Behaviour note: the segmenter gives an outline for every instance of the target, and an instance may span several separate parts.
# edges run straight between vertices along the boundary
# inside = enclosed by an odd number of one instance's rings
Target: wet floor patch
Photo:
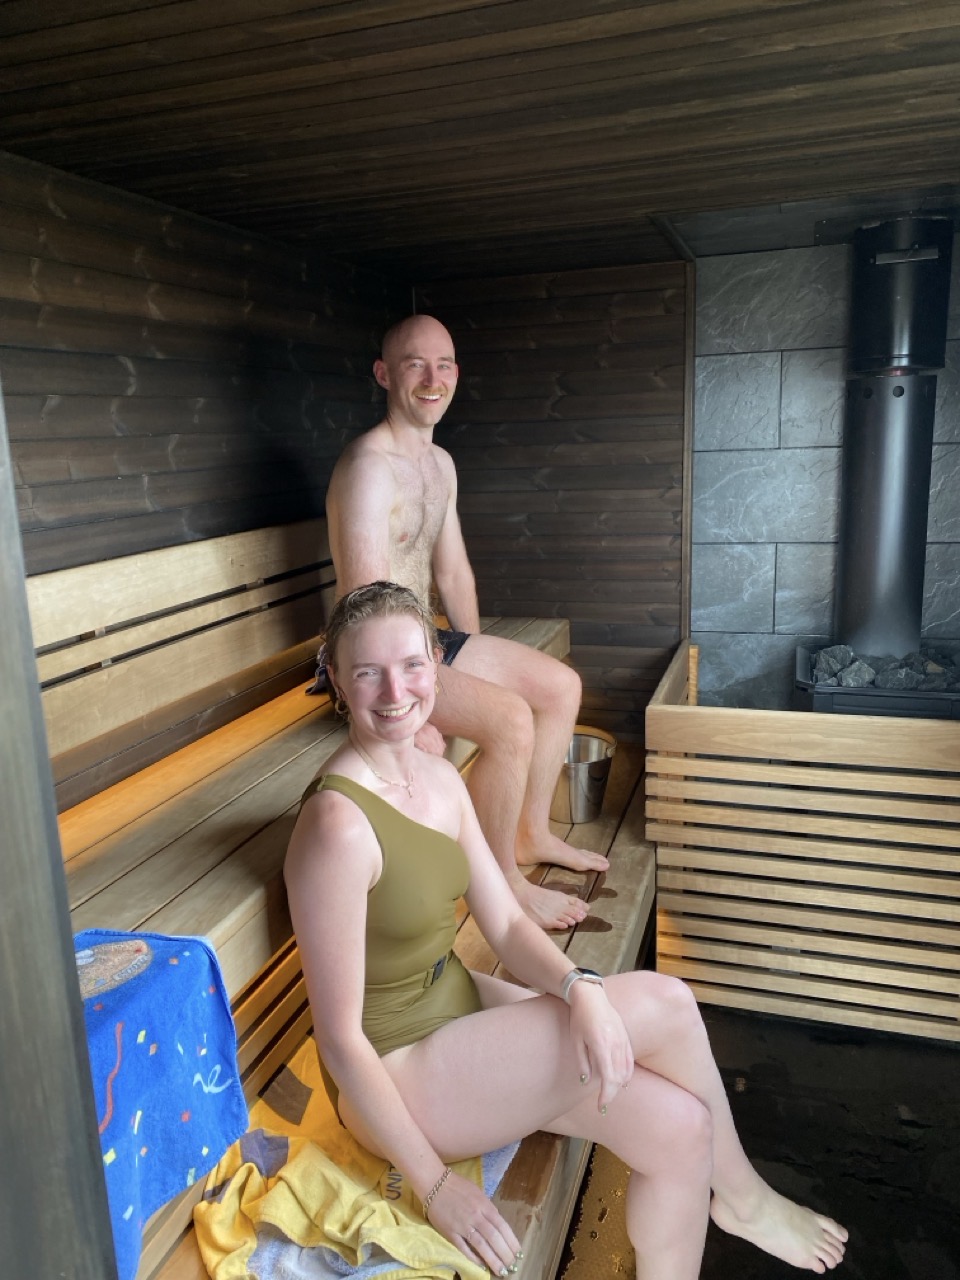
[[[849,1228],[851,1236],[846,1260],[837,1274],[851,1280],[960,1280],[960,1046],[705,1008],[704,1014],[745,1147],[765,1178],[781,1192],[830,1214]],[[615,1157],[597,1150],[594,1156],[561,1268],[562,1280],[594,1280],[602,1276],[635,1277],[633,1255],[626,1237],[624,1213],[625,1168]],[[801,1273],[710,1226],[701,1280],[777,1280]]]

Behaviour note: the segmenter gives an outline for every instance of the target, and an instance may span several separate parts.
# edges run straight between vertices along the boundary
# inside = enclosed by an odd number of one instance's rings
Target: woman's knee
[[[694,994],[688,985],[680,979],[657,973],[639,970],[622,976],[628,986],[624,1013],[628,1026],[635,1018],[635,1025],[644,1040],[648,1039],[650,1030],[655,1028],[660,1039],[670,1040],[691,1031],[704,1031],[702,1017]]]
[[[635,1124],[623,1123],[620,1136],[628,1137],[628,1148],[622,1149],[621,1154],[633,1168],[652,1176],[667,1174],[692,1180],[709,1179],[713,1156],[713,1123],[708,1107],[685,1089],[658,1078],[653,1097],[640,1102]],[[639,1077],[634,1081],[639,1095],[644,1081]],[[597,1140],[605,1141],[601,1133]]]
[[[681,979],[658,974],[657,993],[664,1015],[683,1024],[694,1024],[698,1027],[702,1025],[702,1019],[695,995],[689,985]]]

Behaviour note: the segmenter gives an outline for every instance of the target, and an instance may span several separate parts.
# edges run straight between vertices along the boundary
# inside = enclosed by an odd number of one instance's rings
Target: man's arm
[[[445,517],[433,550],[432,569],[438,593],[445,613],[454,629],[475,634],[480,630],[478,601],[474,576],[468,557],[456,508],[457,491],[456,472],[451,458],[441,451],[444,469],[448,476],[449,493]]]
[[[394,481],[389,463],[372,452],[359,456],[352,452],[342,457],[335,468],[329,486],[326,504],[329,544],[336,574],[338,596],[368,583],[391,578],[390,535],[390,513],[394,498]]]

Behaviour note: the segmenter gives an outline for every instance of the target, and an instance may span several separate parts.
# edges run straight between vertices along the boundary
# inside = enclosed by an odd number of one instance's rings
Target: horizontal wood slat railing
[[[309,1034],[312,1022],[282,879],[283,860],[302,792],[346,735],[327,695],[307,697],[304,690],[334,586],[323,521],[311,521],[186,544],[30,578],[28,590],[52,763],[61,801],[60,832],[73,930],[96,927],[207,937],[215,946],[233,1008],[244,1093],[251,1102]],[[597,822],[578,828],[578,838],[615,855],[611,871],[601,878],[542,868],[536,873],[597,895],[591,925],[559,939],[579,961],[611,973],[634,962],[653,902],[653,853],[642,838],[641,749],[623,748],[608,786],[608,803]],[[524,1242],[530,1276],[551,1276],[588,1156],[588,1145],[536,1135],[525,1143],[501,1190],[503,1206]],[[200,1184],[161,1209],[146,1226],[139,1280],[184,1280],[205,1275],[190,1228]],[[564,619],[483,618],[483,630],[565,659],[569,652],[569,625]],[[491,972],[496,963],[463,907],[458,949],[473,966]],[[474,756],[474,744],[452,738],[446,754],[463,770]]]
[[[323,520],[312,520],[205,540],[34,576],[27,583],[48,741],[60,807],[70,807],[300,682],[312,671],[324,612],[332,600],[334,578]]]
[[[658,968],[686,979],[703,1002],[949,1040],[960,1040],[960,726],[946,721],[728,709],[691,705],[688,665],[695,648],[683,645],[647,710],[647,838],[656,845],[658,900]]]

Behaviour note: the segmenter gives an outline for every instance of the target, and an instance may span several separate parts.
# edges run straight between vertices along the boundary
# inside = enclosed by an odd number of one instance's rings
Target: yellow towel
[[[230,1149],[209,1176],[204,1199],[194,1211],[196,1234],[204,1262],[213,1280],[258,1280],[248,1264],[257,1247],[259,1229],[270,1226],[302,1248],[325,1246],[335,1250],[351,1268],[362,1271],[371,1246],[377,1245],[400,1264],[392,1270],[378,1270],[378,1280],[436,1277],[449,1280],[454,1271],[465,1280],[484,1280],[488,1275],[425,1222],[418,1199],[401,1173],[360,1146],[339,1123],[322,1084],[315,1044],[311,1037],[250,1110],[250,1131]],[[480,1156],[455,1165],[456,1170],[483,1186],[483,1162]]]

